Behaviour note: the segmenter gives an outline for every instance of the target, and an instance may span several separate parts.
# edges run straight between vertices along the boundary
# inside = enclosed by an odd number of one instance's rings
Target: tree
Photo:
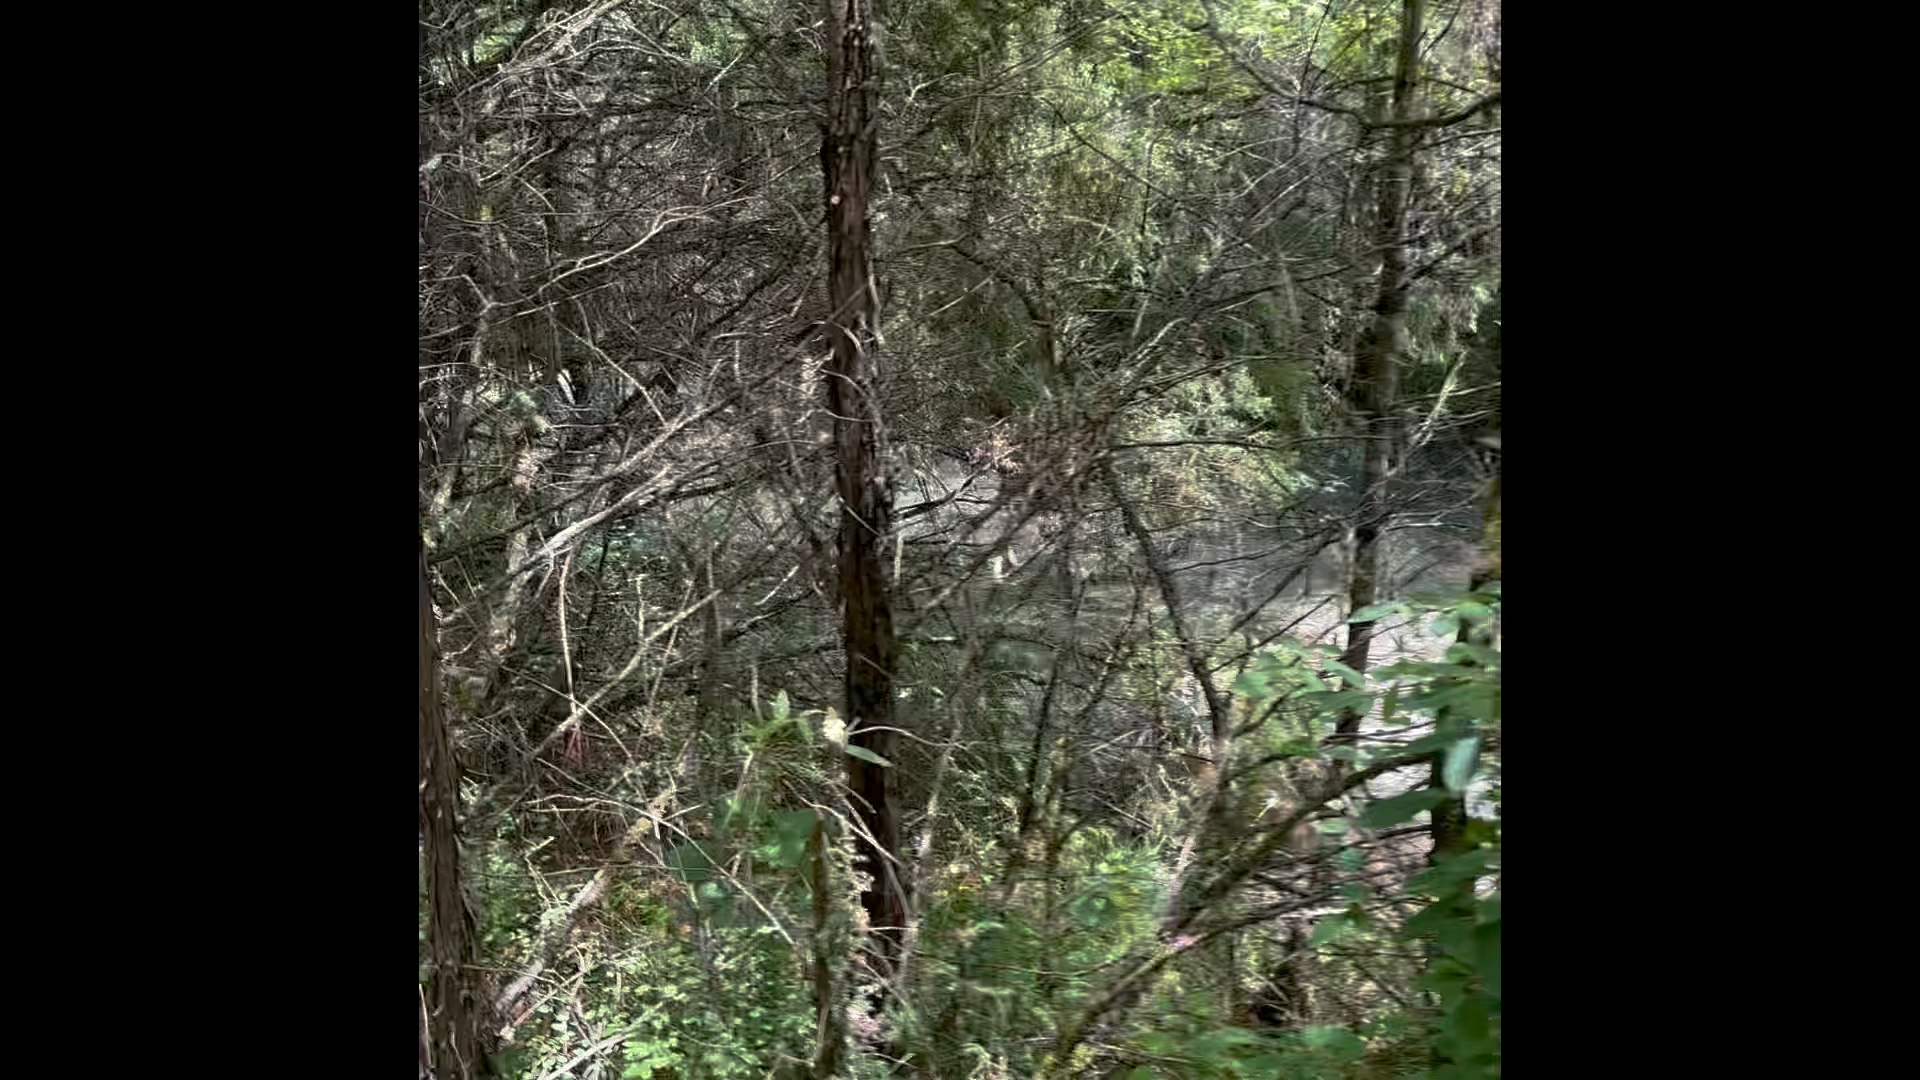
[[[891,760],[897,754],[893,704],[894,632],[889,589],[881,549],[890,532],[893,502],[881,445],[885,422],[879,378],[878,295],[870,244],[870,206],[875,164],[877,71],[872,60],[878,22],[868,0],[832,0],[828,119],[821,152],[828,180],[829,312],[825,329],[832,350],[827,382],[829,409],[833,416],[840,515],[840,582],[851,746],[850,783],[870,836],[873,884],[864,895],[868,914],[889,955],[897,954],[898,933],[906,925],[906,887],[898,870],[899,828]]]
[[[823,13],[762,0],[437,3],[422,11],[421,507],[447,753],[467,775],[445,798],[464,845],[474,970],[504,973],[486,986],[506,1074],[954,1076],[1158,1068],[1208,1075],[1346,1074],[1400,1052],[1425,1060],[1443,1028],[1423,992],[1463,1015],[1486,1005],[1474,910],[1448,908],[1443,965],[1406,943],[1414,876],[1448,864],[1425,817],[1375,824],[1367,811],[1409,794],[1454,800],[1445,752],[1483,721],[1393,705],[1445,680],[1482,688],[1410,599],[1436,586],[1474,598],[1473,548],[1497,551],[1499,211],[1496,40],[1485,0],[1341,4],[1056,0],[893,6],[883,55],[873,4],[841,0]],[[1408,656],[1444,669],[1393,673]],[[1350,588],[1357,555],[1373,592]],[[1498,771],[1486,737],[1475,768]]]
[[[459,785],[460,772],[441,699],[441,674],[431,588],[423,549],[421,553],[419,692],[420,815],[428,907],[427,943],[431,959],[430,979],[421,1001],[425,1016],[421,1065],[432,1067],[434,1076],[464,1080],[485,1074],[481,1035],[484,1010],[474,974],[475,939],[462,872]]]

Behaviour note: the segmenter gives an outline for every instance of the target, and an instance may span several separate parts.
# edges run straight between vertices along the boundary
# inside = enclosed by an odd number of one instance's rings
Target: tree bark
[[[467,1080],[482,1075],[480,998],[472,984],[475,928],[465,897],[459,848],[459,773],[441,696],[441,668],[424,545],[420,553],[419,744],[419,812],[426,862],[429,912],[428,937],[431,968],[427,997],[427,1033],[434,1075],[442,1080]]]
[[[896,759],[892,681],[895,641],[884,552],[893,499],[884,469],[878,387],[878,296],[871,270],[870,197],[876,160],[874,39],[878,25],[870,0],[830,0],[829,105],[822,151],[828,198],[830,315],[826,324],[832,352],[827,378],[828,403],[835,420],[838,493],[841,505],[839,569],[850,742],[891,762]],[[849,780],[857,810],[870,837],[872,886],[863,893],[863,904],[887,961],[896,958],[907,911],[906,884],[895,860],[900,845],[895,771],[850,755]]]
[[[1371,321],[1356,346],[1349,402],[1365,439],[1363,494],[1354,528],[1352,575],[1349,587],[1350,614],[1378,602],[1382,539],[1388,522],[1386,486],[1398,462],[1401,435],[1395,414],[1400,354],[1403,350],[1410,284],[1406,226],[1415,156],[1424,129],[1408,122],[1414,109],[1413,96],[1420,77],[1418,48],[1425,0],[1404,0],[1390,111],[1388,152],[1378,179],[1378,213],[1373,247],[1381,259]],[[1342,662],[1358,673],[1367,671],[1375,624],[1369,621],[1351,624]],[[1357,734],[1362,716],[1349,709],[1339,720],[1338,731],[1349,738]]]

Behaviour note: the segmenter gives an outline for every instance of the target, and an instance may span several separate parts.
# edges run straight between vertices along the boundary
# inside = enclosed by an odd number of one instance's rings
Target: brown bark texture
[[[1399,365],[1404,345],[1411,278],[1406,225],[1416,156],[1422,131],[1409,121],[1420,76],[1418,48],[1425,0],[1404,0],[1398,59],[1392,92],[1388,152],[1377,179],[1378,211],[1374,247],[1381,259],[1371,323],[1356,345],[1350,403],[1365,440],[1363,472],[1364,494],[1354,532],[1349,611],[1358,611],[1377,602],[1388,483],[1400,453],[1400,430],[1395,415]],[[1341,662],[1362,674],[1369,667],[1373,622],[1353,623]],[[1351,709],[1340,719],[1339,732],[1350,737],[1358,732],[1362,717]]]
[[[464,1080],[483,1075],[477,995],[472,984],[475,931],[464,897],[459,852],[458,801],[459,776],[441,695],[441,668],[424,545],[420,555],[419,749],[419,810],[426,865],[429,914],[428,937],[431,971],[426,993],[427,1036],[434,1076],[442,1080]]]
[[[884,549],[891,515],[891,491],[884,471],[882,418],[878,393],[878,298],[872,274],[870,204],[875,162],[875,17],[870,0],[830,0],[829,104],[822,154],[828,197],[830,313],[826,328],[832,351],[826,380],[829,408],[835,419],[838,493],[841,505],[839,571],[850,742],[890,761],[896,760],[892,682],[895,642]],[[872,884],[862,901],[885,956],[895,956],[908,909],[904,883],[894,858],[900,847],[895,770],[850,755],[849,780],[857,810],[870,837]]]

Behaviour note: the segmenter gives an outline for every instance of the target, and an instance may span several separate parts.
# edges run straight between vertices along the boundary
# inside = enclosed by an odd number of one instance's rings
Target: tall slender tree
[[[1380,261],[1370,323],[1361,335],[1354,355],[1350,404],[1364,436],[1364,496],[1354,528],[1350,611],[1358,612],[1376,603],[1386,522],[1386,487],[1400,452],[1400,427],[1396,417],[1398,369],[1404,347],[1410,278],[1406,224],[1420,133],[1412,118],[1420,75],[1419,44],[1426,0],[1403,0],[1400,31],[1386,124],[1389,128],[1387,156],[1376,181],[1377,207],[1374,247]],[[1358,673],[1367,670],[1374,627],[1372,620],[1352,623],[1342,661]],[[1343,735],[1357,732],[1361,717],[1350,710],[1340,723]]]
[[[425,1000],[427,1060],[439,1080],[465,1080],[482,1075],[480,997],[473,984],[475,929],[465,897],[459,848],[459,770],[441,696],[441,669],[431,589],[424,544],[420,553],[419,746],[419,816],[425,854],[429,913],[428,940],[431,969]]]
[[[889,763],[897,756],[893,682],[895,642],[889,582],[883,550],[892,514],[892,492],[884,469],[882,401],[878,386],[879,328],[878,290],[873,276],[870,213],[876,158],[876,17],[871,0],[830,0],[828,111],[822,145],[829,237],[829,314],[825,327],[832,351],[827,374],[828,407],[833,417],[840,516],[839,580],[850,744],[861,752],[849,757],[849,778],[871,851],[871,884],[862,901],[885,957],[895,958],[907,915],[905,876],[899,870],[898,783]]]

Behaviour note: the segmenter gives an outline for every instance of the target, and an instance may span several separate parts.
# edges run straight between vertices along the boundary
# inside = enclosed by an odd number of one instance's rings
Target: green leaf
[[[1479,877],[1495,854],[1491,849],[1476,849],[1446,859],[1415,876],[1407,885],[1407,891],[1438,894],[1451,892],[1463,883]]]
[[[849,743],[844,749],[847,754],[884,767],[892,767],[893,763],[881,756],[865,748]]]
[[[1249,668],[1240,675],[1231,686],[1232,692],[1239,696],[1255,700],[1262,700],[1268,696],[1268,682],[1265,673],[1256,668]]]
[[[1468,641],[1459,641],[1449,646],[1444,658],[1447,663],[1465,666],[1492,667],[1499,663],[1499,653],[1486,646]]]
[[[1310,1047],[1343,1063],[1358,1062],[1365,1054],[1365,1044],[1346,1027],[1330,1025],[1310,1028],[1304,1034],[1304,1041]]]
[[[1491,608],[1483,604],[1469,601],[1461,604],[1455,611],[1460,618],[1475,622],[1482,621],[1492,616]]]
[[[788,719],[790,711],[790,702],[786,692],[782,690],[776,693],[771,703],[772,722],[776,724],[783,723]]]
[[[1312,692],[1302,695],[1303,699],[1311,701],[1319,707],[1330,712],[1337,712],[1348,708],[1363,714],[1370,710],[1374,697],[1370,692],[1359,690],[1330,691]]]
[[[1492,718],[1495,688],[1484,682],[1462,682],[1438,687],[1417,695],[1413,704],[1422,710],[1435,711],[1445,708],[1451,708],[1467,716],[1479,718]]]
[[[1311,933],[1308,943],[1308,948],[1314,948],[1336,940],[1352,928],[1352,924],[1346,913],[1339,913],[1320,920]]]
[[[1478,903],[1477,923],[1481,925],[1498,924],[1501,919],[1501,895],[1496,891],[1491,894],[1480,899]]]
[[[1366,682],[1365,677],[1350,667],[1336,660],[1326,660],[1322,665],[1328,672],[1340,676],[1348,688],[1360,688],[1365,686]]]
[[[1426,975],[1444,990],[1464,984],[1471,973],[1461,962],[1474,954],[1471,922],[1462,918],[1457,901],[1450,898],[1433,903],[1409,919],[1404,927],[1404,934],[1414,938],[1431,937],[1438,941],[1442,949],[1455,962],[1450,965],[1433,965]]]
[[[1429,632],[1433,637],[1440,638],[1451,637],[1459,631],[1459,620],[1451,615],[1442,615],[1432,621],[1429,626]]]
[[[1456,731],[1443,731],[1424,736],[1400,749],[1399,754],[1408,757],[1441,752],[1445,750],[1461,739],[1461,735]]]
[[[1396,602],[1370,604],[1356,612],[1345,621],[1350,624],[1376,621],[1384,617],[1397,613],[1402,610],[1402,605]]]
[[[816,811],[809,810],[778,810],[773,813],[773,842],[766,846],[766,860],[777,868],[790,869],[798,866],[803,859],[817,819]]]
[[[1450,798],[1448,791],[1427,787],[1421,788],[1369,805],[1361,815],[1362,826],[1369,828],[1381,828],[1409,821],[1420,812],[1432,809]]]
[[[1501,941],[1500,924],[1496,921],[1489,924],[1476,926],[1473,931],[1474,961],[1487,994],[1496,999],[1501,995]]]
[[[1469,786],[1479,759],[1481,736],[1477,733],[1457,741],[1446,749],[1441,778],[1448,789],[1456,793],[1464,792]]]
[[[668,853],[665,861],[669,869],[688,882],[703,882],[712,874],[713,860],[698,842],[690,841],[675,846]]]

